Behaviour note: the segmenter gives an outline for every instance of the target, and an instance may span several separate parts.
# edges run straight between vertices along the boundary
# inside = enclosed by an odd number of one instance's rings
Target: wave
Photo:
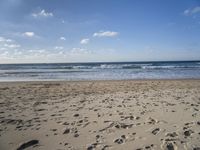
[[[182,64],[172,63],[174,64],[168,63],[133,63],[118,63],[114,64],[108,63],[100,63],[98,64],[79,64],[81,65],[73,64],[56,64],[52,65],[48,64],[38,65],[16,65],[8,66],[10,65],[2,66],[0,64],[0,71],[5,70],[19,70],[23,71],[27,70],[36,71],[43,70],[41,71],[56,70],[79,70],[91,70],[91,71],[95,70],[99,70],[104,69],[104,70],[109,69],[149,69],[199,69],[200,67],[200,63],[194,63],[190,64],[188,63]]]
[[[200,66],[143,66],[142,69],[193,69],[200,68]]]
[[[95,67],[95,69],[191,69],[200,68],[200,65],[163,65],[158,66],[151,64],[132,64],[116,65],[104,65],[106,64],[102,65],[99,67]]]
[[[143,66],[149,66],[153,64],[103,64],[98,67],[94,67],[92,68],[99,69],[142,69]]]

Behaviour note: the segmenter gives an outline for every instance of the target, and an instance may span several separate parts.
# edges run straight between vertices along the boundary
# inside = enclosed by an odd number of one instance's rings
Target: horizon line
[[[25,63],[27,62],[23,63],[0,63],[0,65],[19,65],[28,64],[26,65],[31,64],[85,64],[94,63],[92,64],[99,63],[143,63],[158,62],[200,62],[200,58],[199,60],[161,60],[145,61],[97,61],[91,62],[93,61],[83,62],[46,62],[48,63],[43,62],[39,63],[35,62],[31,63]]]

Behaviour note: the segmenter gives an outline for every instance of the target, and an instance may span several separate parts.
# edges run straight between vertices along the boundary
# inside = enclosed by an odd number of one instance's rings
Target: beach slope
[[[163,149],[171,150],[176,149],[200,149],[200,80],[129,80],[125,81],[99,81],[67,82],[32,82],[0,83],[0,150],[7,150],[13,149],[20,150],[24,149],[51,150],[60,150],[69,149],[73,150],[86,149],[90,150],[94,149],[107,150],[105,149],[122,150],[131,150],[152,149],[156,150]]]

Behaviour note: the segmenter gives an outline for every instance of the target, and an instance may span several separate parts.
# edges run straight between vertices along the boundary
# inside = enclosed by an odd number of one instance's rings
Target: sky
[[[69,62],[96,62],[129,61],[158,61],[181,60],[200,60],[200,0],[47,0],[0,0],[0,63],[46,63]]]

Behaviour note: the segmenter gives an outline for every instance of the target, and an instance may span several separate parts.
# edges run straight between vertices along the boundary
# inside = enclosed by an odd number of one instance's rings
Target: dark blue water
[[[100,63],[66,63],[44,64],[4,64],[0,65],[0,81],[27,81],[50,80],[112,80],[135,79],[183,79],[187,78],[196,79],[200,79],[200,61],[177,61],[175,62],[122,62],[108,63],[104,62]]]

